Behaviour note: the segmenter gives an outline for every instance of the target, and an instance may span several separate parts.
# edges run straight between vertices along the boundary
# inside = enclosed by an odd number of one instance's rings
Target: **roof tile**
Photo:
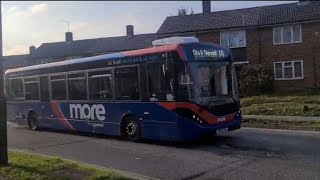
[[[153,34],[142,34],[131,36],[126,36],[110,37],[94,39],[77,40],[69,42],[60,42],[44,43],[38,47],[32,56],[34,58],[60,57],[71,56],[83,55],[88,54],[90,55],[100,53],[116,52],[121,51],[137,49],[149,47],[152,47],[152,41],[156,39],[156,34],[152,33]]]
[[[307,3],[293,3],[259,7],[240,9],[214,12],[203,14],[204,13],[182,16],[175,16],[167,17],[157,32],[157,34],[165,34],[178,33],[200,31],[231,28],[257,26],[269,25],[276,24],[316,20],[320,20],[320,1],[311,1]]]

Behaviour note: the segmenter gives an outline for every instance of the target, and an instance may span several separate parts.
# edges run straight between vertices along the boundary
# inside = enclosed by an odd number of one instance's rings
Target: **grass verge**
[[[269,120],[250,118],[246,118],[244,119],[243,120],[243,124],[241,124],[245,127],[267,128],[274,129],[284,129],[299,130],[303,130],[320,131],[320,122],[312,121],[295,121],[275,120]]]
[[[98,180],[107,180],[111,179],[116,180],[126,180],[130,178],[111,172],[100,169],[95,168],[82,165],[71,162],[54,157],[46,157],[28,154],[29,153],[15,152],[9,152],[9,162],[8,166],[0,167],[0,179],[27,180],[35,179],[40,180],[79,180],[83,179]]]
[[[263,95],[261,96],[245,97],[241,99],[241,103],[243,114],[248,115],[269,115],[290,116],[302,116],[313,117],[320,116],[320,95],[301,95],[285,96],[281,96]]]

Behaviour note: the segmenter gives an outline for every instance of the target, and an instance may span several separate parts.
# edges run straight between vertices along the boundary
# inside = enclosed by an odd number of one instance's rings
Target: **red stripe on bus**
[[[191,111],[196,115],[209,124],[217,124],[222,123],[217,119],[221,118],[210,113],[206,110],[194,104],[190,103],[171,102],[159,102],[158,104],[165,108],[169,110],[172,110],[178,108],[183,108],[187,109]],[[226,119],[222,122],[227,122],[235,119],[236,115],[236,113],[235,113],[223,116]]]
[[[58,102],[53,101],[52,103],[51,101],[51,106],[53,111],[55,115],[59,120],[66,128],[70,130],[74,130],[74,128],[72,126],[67,120],[64,116],[60,109],[58,104],[56,103]]]
[[[175,45],[167,45],[154,47],[143,49],[129,51],[119,52],[122,54],[126,56],[135,56],[151,54],[155,53],[171,51],[178,50],[181,45],[177,44],[173,44]]]

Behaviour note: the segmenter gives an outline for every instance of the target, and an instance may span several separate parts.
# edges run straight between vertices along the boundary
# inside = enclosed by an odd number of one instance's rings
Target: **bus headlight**
[[[241,116],[242,112],[240,107],[236,114],[236,118],[237,117]]]
[[[198,115],[193,114],[193,119],[194,119],[201,124],[203,123],[203,122],[200,117],[196,116]]]
[[[175,109],[174,111],[181,116],[187,118],[191,119],[196,122],[202,124],[206,124],[206,122],[198,116],[198,115],[187,109]]]

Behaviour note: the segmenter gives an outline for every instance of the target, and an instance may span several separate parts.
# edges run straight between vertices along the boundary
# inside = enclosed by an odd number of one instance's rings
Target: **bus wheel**
[[[32,113],[32,115],[31,113],[28,117],[28,125],[29,129],[34,131],[37,130],[38,130],[38,123],[36,115]]]
[[[125,126],[124,133],[125,131],[125,136],[126,136],[128,140],[132,141],[137,142],[140,140],[140,127],[138,122],[134,120],[130,119],[129,119],[126,124]]]

